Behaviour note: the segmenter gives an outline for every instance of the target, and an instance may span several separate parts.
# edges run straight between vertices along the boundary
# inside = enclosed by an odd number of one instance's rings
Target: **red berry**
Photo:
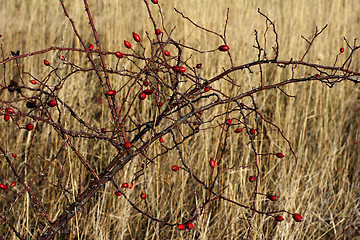
[[[303,220],[302,216],[300,214],[296,213],[295,212],[292,216],[295,221],[298,222],[302,222]]]
[[[203,111],[200,111],[199,114],[203,114]]]
[[[269,195],[267,196],[269,200],[270,199],[272,201],[276,201],[276,196],[274,195]]]
[[[254,176],[250,176],[249,179],[250,182],[254,182],[255,181],[255,177]]]
[[[342,53],[346,50],[343,48],[344,47],[340,48],[340,53]]]
[[[15,113],[13,112],[15,111],[11,108],[5,108],[5,111],[9,114]]]
[[[117,191],[116,190],[115,195],[120,196],[122,195],[120,191]]]
[[[161,34],[161,30],[160,29],[156,29],[155,32],[156,35],[160,35]]]
[[[163,143],[164,139],[163,141],[163,138],[161,138],[159,139],[160,143]]]
[[[284,156],[284,154],[280,152],[281,153],[276,153],[276,156],[279,158],[283,158]]]
[[[179,67],[178,66],[174,66],[172,67],[173,71],[177,72],[179,69]]]
[[[117,58],[122,58],[123,56],[124,55],[120,52],[118,50],[115,54]]]
[[[137,33],[133,32],[133,38],[136,42],[140,42],[140,40],[141,40],[139,35]]]
[[[145,92],[144,93],[147,95],[151,95],[154,91],[154,89],[147,89],[143,91]]]
[[[5,121],[9,121],[10,120],[10,116],[8,115],[4,115],[4,119]]]
[[[315,77],[318,78],[321,76],[319,74],[315,74]]]
[[[133,182],[131,182],[128,188],[131,189],[133,186]]]
[[[164,50],[164,54],[167,56],[170,56],[170,53],[166,50]]]
[[[0,189],[5,190],[7,189],[7,186],[3,184],[0,184]]]
[[[65,57],[63,56],[58,57],[62,60],[65,60]]]
[[[141,92],[138,96],[140,100],[144,100],[146,98],[146,94],[143,92]]]
[[[89,46],[89,51],[92,51],[94,47],[93,46],[91,43]]]
[[[200,63],[196,65],[196,68],[201,68],[202,66],[202,64]]]
[[[178,172],[179,168],[177,165],[173,165],[175,166],[172,166],[172,171],[176,172],[177,170]]]
[[[12,182],[10,186],[11,186],[11,188],[15,187],[16,186],[16,182]]]
[[[204,91],[206,92],[210,91],[210,88],[206,87],[205,87]]]
[[[30,80],[30,83],[35,84],[33,85],[37,84],[36,80]]]
[[[144,86],[149,86],[149,82],[146,80],[142,83],[144,83]]]
[[[221,51],[228,51],[229,49],[230,48],[226,45],[221,45],[221,47],[220,45],[218,49]]]
[[[162,102],[158,102],[157,104],[159,108],[160,107],[164,105],[163,104]]]
[[[179,224],[178,226],[178,230],[184,230],[185,228],[186,227],[182,224]]]
[[[106,128],[101,128],[101,132],[104,133],[108,132],[107,131]]]
[[[232,121],[232,119],[226,119],[226,123],[227,125],[231,125]]]
[[[128,188],[128,183],[123,183],[121,187],[124,188]]]
[[[158,4],[158,0],[151,0],[154,4]]]
[[[26,126],[26,128],[29,132],[30,131],[34,129],[34,125],[32,123],[28,123]]]
[[[56,106],[56,101],[54,100],[49,101],[47,104],[49,105],[47,106],[54,107]]]
[[[178,72],[183,73],[186,71],[185,67],[179,67]]]
[[[131,46],[130,42],[126,41],[124,41],[124,44],[126,48],[131,48]]]
[[[235,133],[239,133],[243,131],[241,130],[243,129],[239,128],[234,131]]]
[[[255,135],[256,131],[255,129],[250,129],[250,134]]]
[[[105,93],[109,96],[115,96],[116,95],[116,91],[114,90],[109,90]]]
[[[283,221],[285,219],[281,216],[279,215],[275,217],[275,220],[279,222]]]
[[[140,196],[143,200],[144,199],[146,198],[146,194],[145,193],[141,193]]]
[[[48,60],[44,60],[44,65],[49,66],[50,64]]]
[[[17,154],[16,153],[12,153],[12,155],[15,159],[17,156]]]
[[[124,144],[124,148],[129,149],[130,149],[132,145],[131,144],[130,142],[125,142]]]
[[[189,230],[193,229],[193,224],[190,222],[186,224],[186,228]]]
[[[209,164],[213,169],[215,166],[215,161],[212,157],[209,162]]]

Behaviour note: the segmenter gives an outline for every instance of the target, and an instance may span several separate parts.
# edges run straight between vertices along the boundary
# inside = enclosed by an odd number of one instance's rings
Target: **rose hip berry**
[[[209,164],[213,169],[215,166],[215,161],[212,157],[209,162]]]
[[[56,106],[56,101],[54,100],[49,101],[47,104],[49,105],[47,106],[54,107]]]
[[[232,119],[226,119],[226,121],[225,121],[227,125],[231,125],[232,121]]]
[[[279,215],[275,217],[275,220],[279,222],[283,221],[285,219],[281,216]]]
[[[124,43],[125,47],[130,49],[131,47],[131,46],[130,42],[129,42],[125,40]]]
[[[50,64],[48,60],[44,60],[44,65],[49,66]]]
[[[346,50],[343,48],[344,47],[340,48],[340,53],[342,53]]]
[[[179,67],[178,72],[183,73],[186,71],[185,67]]]
[[[161,34],[161,30],[160,29],[156,29],[155,32],[156,35],[160,35]]]
[[[107,131],[106,128],[101,128],[101,132],[104,133],[108,132]]]
[[[206,92],[210,91],[210,88],[206,87],[205,87],[204,91]]]
[[[164,139],[163,141],[163,138],[159,138],[160,143],[163,143]]]
[[[94,48],[92,44],[89,45],[89,49],[91,52]]]
[[[11,188],[15,187],[16,186],[16,182],[12,182],[10,186],[11,186]]]
[[[146,198],[146,194],[145,193],[141,193],[140,196],[140,198],[145,199]]]
[[[144,100],[146,98],[146,94],[143,92],[141,92],[138,96],[140,100]]]
[[[179,224],[178,226],[178,230],[184,230],[185,228],[186,227],[182,224]]]
[[[149,82],[146,80],[143,82],[144,86],[149,86]]]
[[[17,156],[17,154],[16,153],[12,153],[12,155],[15,159]]]
[[[131,182],[128,188],[131,189],[133,186],[133,182]]]
[[[125,142],[124,144],[124,148],[129,149],[130,149],[132,145],[131,144],[130,142]]]
[[[36,80],[30,80],[30,83],[35,84],[33,85],[37,84]]]
[[[178,172],[179,168],[177,165],[173,165],[175,166],[172,166],[172,171],[176,172],[177,170]]]
[[[269,200],[270,199],[272,201],[276,201],[276,196],[274,195],[269,195],[267,196]]]
[[[115,54],[116,57],[118,58],[122,58],[123,56],[124,55],[120,52],[118,50]]]
[[[193,224],[190,222],[186,224],[186,228],[189,230],[193,229]]]
[[[158,0],[150,0],[153,2],[151,3],[158,4]]]
[[[5,108],[5,111],[9,114],[15,113],[13,112],[15,111],[11,108]]]
[[[302,222],[303,220],[302,216],[300,214],[296,213],[295,212],[292,216],[295,221],[298,222]]]
[[[166,50],[164,50],[164,54],[167,56],[170,56],[170,53]]]
[[[7,190],[7,186],[3,184],[0,184],[0,189],[5,190]]]
[[[26,128],[29,132],[30,131],[34,129],[34,125],[32,123],[28,123],[26,126]]]
[[[239,133],[243,131],[241,130],[243,129],[239,128],[234,131],[235,133]]]
[[[228,51],[229,49],[230,48],[226,45],[221,45],[221,47],[220,45],[218,49],[221,51]]]
[[[276,156],[279,158],[283,158],[284,156],[284,154],[280,152],[275,154],[277,155]]]
[[[115,96],[116,95],[116,91],[114,90],[109,90],[105,93],[109,96]]]
[[[159,108],[160,107],[164,105],[163,104],[162,102],[158,102],[157,104]]]
[[[123,183],[121,187],[124,188],[128,188],[128,183]]]
[[[115,194],[117,196],[121,196],[122,195],[120,191],[116,191]]]
[[[254,176],[250,176],[249,179],[250,182],[254,182],[255,181],[255,177]]]
[[[6,122],[10,120],[10,116],[8,115],[4,115],[4,119]]]
[[[136,42],[140,42],[140,40],[141,40],[139,35],[137,33],[133,32],[133,38]]]
[[[179,68],[178,66],[174,66],[172,67],[173,71],[177,72]]]
[[[200,63],[196,65],[196,68],[201,68],[202,66],[202,64]]]
[[[255,135],[256,131],[255,129],[250,129],[250,134]]]

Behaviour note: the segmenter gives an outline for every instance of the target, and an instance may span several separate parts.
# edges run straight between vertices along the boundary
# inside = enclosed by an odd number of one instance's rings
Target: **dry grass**
[[[273,90],[255,96],[261,111],[283,130],[285,136],[290,140],[298,158],[298,163],[277,131],[262,135],[258,144],[260,151],[267,152],[282,150],[288,158],[280,160],[267,157],[259,159],[263,175],[260,182],[260,192],[275,192],[279,198],[278,202],[271,204],[258,199],[264,211],[285,209],[303,214],[305,221],[299,225],[285,215],[286,221],[274,226],[273,220],[267,216],[257,215],[253,222],[254,228],[250,239],[360,239],[360,184],[359,177],[360,121],[359,88],[350,83],[341,83],[330,89],[319,83],[312,82],[287,86],[284,90],[297,98],[288,98]],[[305,60],[311,62],[332,65],[340,47],[344,45],[343,37],[350,39],[359,38],[360,17],[360,5],[357,0],[341,1],[271,1],[267,0],[251,1],[213,1],[185,0],[181,1],[160,1],[168,30],[176,26],[172,37],[201,50],[215,48],[222,42],[213,36],[196,29],[173,11],[174,6],[202,26],[220,32],[224,24],[226,8],[230,6],[230,17],[227,37],[236,65],[254,61],[257,53],[254,47],[254,28],[262,34],[265,29],[264,19],[257,14],[258,7],[276,22],[280,40],[280,59],[300,59],[307,46],[300,36],[310,37],[317,26],[330,25],[315,43]],[[68,225],[70,232],[59,235],[57,239],[126,239],[240,239],[247,227],[246,222],[239,219],[245,216],[244,210],[233,206],[226,202],[216,202],[207,208],[208,213],[200,217],[196,223],[193,231],[180,233],[176,230],[150,221],[132,209],[126,201],[113,195],[114,187],[109,182]],[[79,46],[78,42],[57,1],[24,1],[6,0],[0,2],[0,17],[1,43],[6,54],[18,48],[22,54],[53,46]],[[188,217],[196,201],[195,191],[203,192],[186,173],[169,174],[170,166],[178,160],[172,152],[158,159],[157,164],[149,166],[144,177],[137,182],[129,197],[135,200],[146,182],[149,205],[155,217],[162,217],[171,212],[170,221],[180,221]],[[143,1],[103,0],[90,3],[104,49],[113,51],[122,48],[123,40],[130,39],[133,30],[144,36],[145,31],[153,32]],[[9,152],[15,152],[19,155],[16,164],[27,180],[35,174],[23,165],[25,161],[38,171],[44,164],[39,155],[49,160],[62,143],[51,128],[44,126],[35,139],[37,155],[27,152],[32,133],[7,128],[7,123],[0,121],[0,144]],[[100,92],[95,78],[85,74],[80,74],[68,81],[60,95],[86,119],[94,118],[94,126],[110,128],[109,113],[104,103],[99,107],[93,100]],[[46,180],[56,182],[61,177],[61,182],[70,192],[68,196],[70,201],[74,200],[79,188],[83,189],[89,180],[85,171],[70,150],[61,155],[48,172]],[[216,154],[220,131],[202,133],[183,146],[188,163],[195,168],[202,179],[208,179],[207,160]],[[23,195],[10,214],[9,221],[28,239],[36,239],[42,231],[40,217],[33,211],[28,195]],[[225,194],[243,203],[248,203],[251,190],[247,178],[252,170],[237,168],[222,175],[218,183],[218,188],[228,185]],[[79,150],[99,172],[116,153],[110,147],[99,141],[79,141],[74,142]],[[43,202],[51,218],[55,218],[67,204],[63,194],[41,179],[33,183],[35,192]],[[204,66],[203,76],[208,78],[231,66],[226,58],[215,54],[193,54],[191,64],[202,62]],[[228,151],[225,157],[228,165],[251,161],[251,154],[246,145],[246,139],[230,135],[228,139]],[[93,40],[81,0],[66,1],[70,14],[74,19],[84,39],[91,44]],[[24,70],[37,75],[42,74],[41,61],[46,58],[54,62],[57,56],[51,52],[22,62],[26,65]],[[246,90],[258,84],[257,77],[244,72],[231,75]],[[136,159],[115,177],[118,183],[130,181],[140,159]],[[14,196],[10,193],[0,192],[0,214],[9,208]],[[266,71],[267,80],[286,79],[290,74],[269,68]],[[5,162],[1,160],[0,181],[14,181]],[[0,229],[4,239],[17,239],[7,225],[3,224]],[[150,109],[138,105],[138,120],[152,114]],[[359,53],[354,60],[353,70],[360,71]],[[160,151],[159,145],[155,145],[147,152],[151,156]],[[67,161],[62,176],[57,176],[63,161]],[[305,75],[310,73],[299,70],[298,75]],[[108,58],[108,64],[114,64],[113,59]],[[67,124],[77,124],[69,118]],[[122,79],[113,79],[115,85]],[[133,201],[144,207],[140,200]],[[346,57],[341,55],[339,61],[343,61]],[[80,56],[75,61],[81,62]]]

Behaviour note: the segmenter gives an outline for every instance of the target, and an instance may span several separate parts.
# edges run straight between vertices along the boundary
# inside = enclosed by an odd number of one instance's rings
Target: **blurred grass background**
[[[288,98],[274,90],[256,95],[260,111],[280,127],[292,144],[298,159],[296,163],[285,142],[275,130],[259,136],[259,152],[283,151],[287,157],[282,160],[267,158],[259,158],[262,173],[259,192],[275,193],[279,200],[271,204],[260,198],[258,203],[262,211],[288,210],[301,213],[306,220],[300,224],[293,222],[290,215],[284,215],[285,221],[275,226],[272,218],[256,214],[250,239],[360,239],[360,182],[359,178],[360,128],[359,87],[345,81],[330,89],[321,83],[311,82],[285,86],[284,91],[297,98]],[[254,36],[254,28],[263,36],[266,27],[264,19],[257,12],[258,8],[275,22],[279,36],[280,52],[279,60],[300,59],[308,46],[301,36],[311,39],[316,27],[320,29],[328,23],[328,27],[315,42],[304,61],[332,66],[341,47],[345,47],[344,36],[353,44],[353,38],[360,38],[360,5],[357,0],[341,1],[277,1],[273,0],[241,1],[230,0],[216,1],[185,0],[181,1],[160,1],[165,26],[170,30],[175,27],[172,38],[200,50],[216,49],[222,43],[220,39],[193,26],[174,11],[175,7],[198,24],[214,31],[222,33],[227,9],[230,8],[227,36],[227,41],[236,65],[252,62],[257,58]],[[210,206],[194,224],[194,230],[183,232],[150,221],[132,209],[124,199],[113,196],[114,188],[109,182],[78,215],[69,222],[68,231],[59,235],[57,239],[163,239],[241,239],[248,226],[241,218],[246,216],[245,211],[226,202],[218,202]],[[21,53],[31,52],[53,46],[80,47],[77,40],[57,1],[13,0],[0,1],[0,40],[6,58],[10,52],[19,49]],[[140,206],[144,207],[137,196],[144,188],[149,196],[148,203],[156,217],[163,217],[171,213],[170,220],[180,222],[188,217],[197,200],[193,195],[201,189],[183,172],[169,174],[169,169],[174,163],[174,153],[169,153],[158,159],[158,164],[150,166],[145,175],[128,194]],[[132,38],[132,31],[144,37],[146,31],[153,35],[153,28],[143,1],[103,0],[89,2],[100,37],[103,50],[126,52],[122,41]],[[43,165],[39,156],[49,159],[62,143],[51,128],[44,125],[36,136],[36,153],[27,153],[32,133],[12,129],[2,120],[0,124],[1,144],[10,152],[16,152],[19,156],[15,163],[27,179],[36,174],[24,166],[24,161],[39,171]],[[69,80],[59,96],[81,113],[83,119],[94,119],[94,126],[112,128],[104,97],[100,108],[96,98],[102,98],[97,79],[85,74],[80,74]],[[187,160],[203,180],[209,178],[208,159],[216,154],[215,147],[221,137],[219,128],[209,132],[204,131],[184,148]],[[47,180],[55,182],[59,179],[71,192],[73,201],[80,184],[83,190],[88,181],[87,174],[70,150],[63,153],[47,173]],[[40,217],[33,210],[28,196],[24,195],[18,201],[9,217],[9,221],[28,239],[36,239],[42,232]],[[254,171],[237,167],[231,171],[224,173],[217,184],[221,187],[228,186],[224,194],[248,205],[252,187],[246,180]],[[79,141],[74,142],[79,150],[93,165],[99,173],[116,153],[107,145],[99,141]],[[33,190],[40,196],[51,218],[55,218],[67,204],[66,200],[58,189],[41,180],[37,180]],[[231,66],[225,54],[199,54],[185,50],[184,57],[193,54],[188,64],[203,63],[202,77],[210,78]],[[229,134],[225,160],[228,165],[242,165],[253,160],[250,152],[246,145],[247,139]],[[82,1],[65,1],[65,3],[83,38],[89,44],[94,42]],[[44,58],[58,64],[56,53],[50,52],[43,55],[22,60],[25,70],[41,78],[47,70],[41,66]],[[231,75],[242,87],[241,92],[258,85],[258,75],[242,72]],[[268,66],[265,70],[266,81],[278,82],[290,77],[289,73]],[[130,181],[137,166],[141,161],[136,159],[118,174],[116,181],[120,183]],[[16,194],[0,192],[1,214],[9,208]],[[2,159],[0,177],[3,182],[15,180]],[[7,225],[3,224],[0,231],[4,239],[17,239]],[[152,114],[149,108],[138,106],[142,110],[136,116],[139,122]],[[159,25],[161,20],[155,5],[148,3]],[[355,54],[352,69],[359,72],[359,54]],[[302,76],[315,73],[299,67],[295,75]],[[161,146],[154,144],[149,150],[149,156],[160,152]],[[84,55],[74,54],[73,62],[83,63]],[[350,50],[346,49],[345,54],[339,56],[338,64],[345,60]],[[65,127],[76,126],[75,122],[69,118]],[[109,57],[107,63],[114,67],[116,59]],[[269,51],[273,43],[269,36],[267,47]],[[213,86],[228,91],[219,82]],[[10,96],[5,93],[0,97],[6,100]],[[64,164],[64,174],[57,175]],[[117,82],[113,79],[114,86],[121,86]]]

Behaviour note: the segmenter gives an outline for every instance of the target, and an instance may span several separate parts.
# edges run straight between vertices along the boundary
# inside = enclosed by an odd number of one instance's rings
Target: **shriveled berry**
[[[319,74],[315,74],[315,77],[318,78],[321,76]]]
[[[116,95],[116,91],[114,90],[109,90],[105,93],[109,96],[115,96]]]
[[[162,102],[158,102],[157,105],[159,107],[163,106],[163,103]]]
[[[151,95],[154,91],[154,89],[147,89],[143,91],[145,92],[144,93],[147,95]]]
[[[346,50],[343,48],[344,47],[340,48],[340,53],[342,53]]]
[[[178,66],[174,66],[172,67],[173,71],[177,72],[179,68]]]
[[[213,169],[215,166],[215,161],[212,157],[209,162],[209,164]]]
[[[11,108],[5,108],[5,111],[9,114],[15,113],[13,112],[15,111]]]
[[[285,219],[281,216],[279,215],[275,217],[275,220],[279,222],[281,222]]]
[[[33,85],[37,84],[36,80],[30,80],[30,83],[35,84]]]
[[[196,65],[196,68],[201,68],[202,66],[202,64],[200,63]]]
[[[118,58],[122,58],[123,56],[123,54],[121,52],[117,51],[116,53],[115,51],[115,56]]]
[[[144,86],[149,86],[149,82],[146,80],[143,82]]]
[[[298,222],[302,222],[303,220],[302,216],[300,214],[296,213],[295,212],[292,216],[295,221]]]
[[[141,193],[140,196],[143,200],[144,199],[146,198],[146,194],[145,193]]]
[[[178,230],[184,230],[185,228],[186,227],[182,224],[179,224],[178,226]]]
[[[122,195],[120,191],[116,191],[115,194],[117,196],[121,196]]]
[[[12,182],[10,186],[11,186],[11,188],[15,187],[16,186],[16,182]]]
[[[177,170],[178,172],[179,168],[177,165],[173,165],[175,166],[172,166],[172,171],[176,172]]]
[[[233,132],[238,133],[242,132],[242,129],[240,128],[238,128]]]
[[[56,106],[56,101],[54,100],[50,100],[47,104],[49,105],[47,106],[54,107]]]
[[[270,199],[272,201],[276,201],[276,196],[274,195],[269,195],[267,196],[269,200]]]
[[[121,187],[124,188],[128,188],[128,183],[123,183]]]
[[[124,43],[125,47],[127,48],[131,48],[131,46],[130,42],[129,42],[125,40]]]
[[[94,48],[92,44],[90,44],[89,47],[89,51],[92,51]]]
[[[133,38],[136,42],[140,42],[140,40],[141,40],[139,35],[137,33],[133,32]]]
[[[179,67],[178,72],[183,73],[187,70],[186,69],[185,67]]]
[[[32,123],[28,123],[26,126],[26,128],[29,132],[30,131],[34,129],[34,125]]]
[[[101,132],[104,133],[108,132],[107,131],[106,128],[101,128]]]
[[[256,134],[256,130],[254,129],[250,129],[250,134],[255,135]]]
[[[226,45],[221,45],[221,47],[220,45],[218,49],[221,51],[228,51],[229,49],[230,48]]]
[[[164,54],[167,56],[170,56],[170,53],[166,50],[164,50]]]
[[[255,181],[255,177],[254,176],[250,176],[249,179],[250,182],[254,182]]]
[[[7,186],[3,184],[0,184],[0,189],[5,190],[7,190]]]
[[[279,158],[283,158],[284,156],[284,154],[280,152],[275,154],[277,155],[276,156]]]
[[[9,121],[10,120],[10,116],[6,114],[5,116],[4,114],[4,119],[5,121]]]
[[[16,153],[12,153],[12,155],[15,159],[17,156],[17,154]]]
[[[125,142],[124,144],[124,148],[129,149],[130,149],[132,145],[131,144],[130,142]]]
[[[232,119],[226,119],[226,121],[225,121],[227,125],[231,125],[232,121]]]
[[[143,92],[141,92],[138,96],[140,100],[144,100],[146,98],[146,94]]]
[[[156,35],[160,35],[161,34],[161,30],[160,29],[156,29],[155,32]]]
[[[189,230],[193,229],[193,224],[190,222],[186,224],[186,228]]]
[[[150,0],[153,2],[151,3],[158,4],[158,0]]]
[[[50,64],[48,60],[44,60],[44,65],[49,66]]]

